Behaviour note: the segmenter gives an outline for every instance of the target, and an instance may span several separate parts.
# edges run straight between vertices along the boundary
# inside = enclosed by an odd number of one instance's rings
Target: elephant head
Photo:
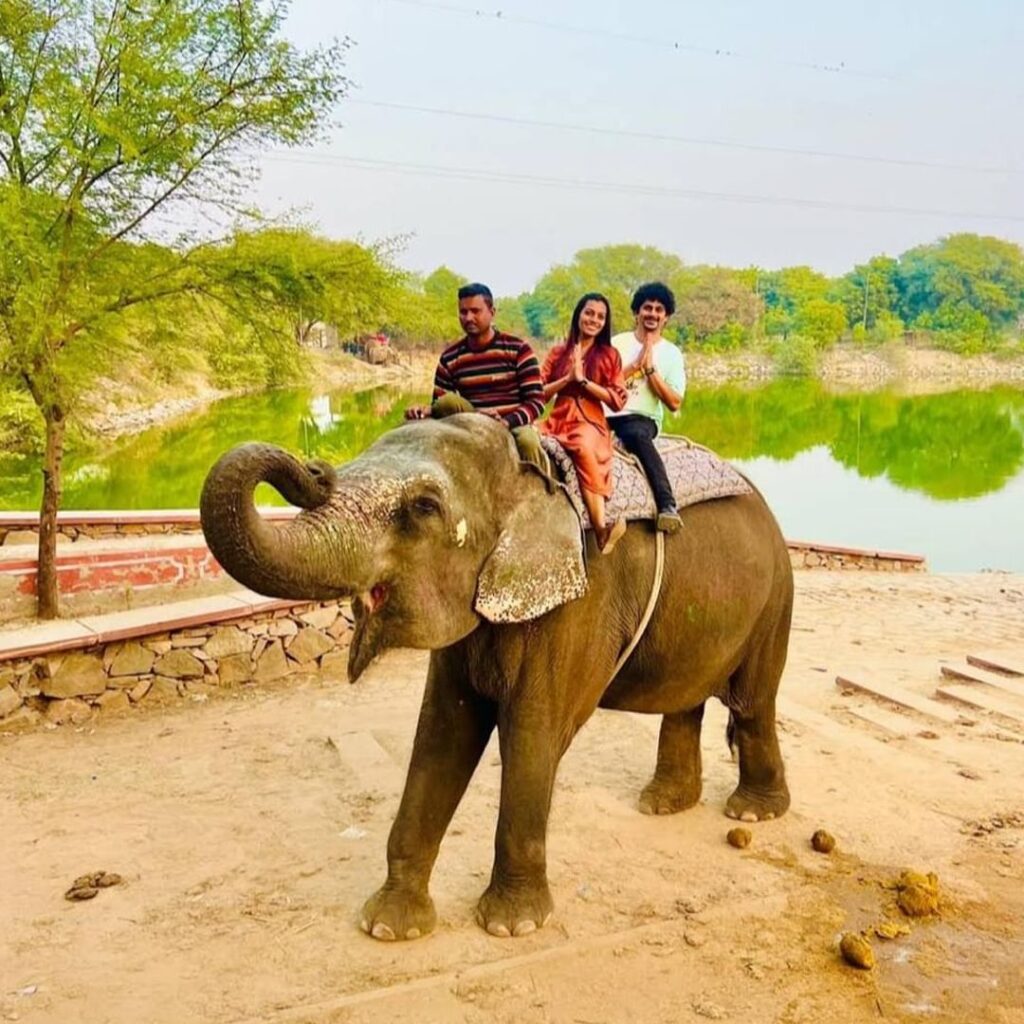
[[[231,576],[257,592],[280,598],[322,600],[351,596],[356,625],[348,663],[349,680],[355,681],[377,654],[390,647],[444,648],[467,636],[485,619],[498,623],[530,620],[583,593],[586,587],[579,517],[564,492],[550,493],[535,469],[519,460],[510,433],[503,425],[481,414],[461,414],[443,419],[408,423],[382,436],[359,457],[337,470],[319,460],[303,463],[277,447],[252,443],[228,451],[210,470],[201,497],[201,525],[212,553]],[[268,482],[301,511],[294,519],[278,525],[260,517],[252,496],[260,481]]]

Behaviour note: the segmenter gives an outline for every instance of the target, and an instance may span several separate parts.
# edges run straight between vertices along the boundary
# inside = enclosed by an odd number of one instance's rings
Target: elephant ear
[[[522,622],[534,619],[562,604],[582,596],[587,588],[582,529],[579,517],[560,485],[552,495],[540,487],[530,489],[510,512],[496,545],[481,570],[474,607],[478,614],[494,623]]]

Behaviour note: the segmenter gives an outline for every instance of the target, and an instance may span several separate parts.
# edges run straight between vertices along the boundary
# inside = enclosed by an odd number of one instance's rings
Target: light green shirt
[[[639,372],[626,380],[627,403],[618,413],[608,412],[609,420],[617,415],[636,414],[648,416],[654,420],[660,432],[663,423],[665,406],[644,375]],[[663,338],[655,344],[653,351],[653,364],[660,378],[682,397],[686,387],[685,359],[682,352],[675,344]],[[620,355],[624,368],[637,359],[643,345],[631,331],[615,335],[612,339],[612,343]]]

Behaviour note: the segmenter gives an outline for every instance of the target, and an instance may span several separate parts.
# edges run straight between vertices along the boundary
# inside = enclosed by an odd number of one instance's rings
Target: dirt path
[[[57,1024],[203,1024],[394,1021],[604,1024],[722,1020],[799,1022],[892,1020],[1024,1022],[1024,727],[981,717],[972,725],[896,712],[834,688],[836,672],[871,674],[929,696],[938,681],[939,662],[979,650],[1024,648],[1024,578],[997,574],[963,577],[799,573],[795,629],[779,712],[794,804],[783,820],[753,826],[754,843],[744,852],[726,846],[723,803],[736,778],[723,743],[724,715],[710,707],[704,736],[705,788],[702,805],[676,817],[651,819],[636,812],[636,798],[653,767],[658,719],[600,712],[576,740],[560,771],[547,849],[557,910],[549,928],[517,941],[490,938],[473,923],[473,906],[489,875],[499,773],[496,751],[489,749],[443,847],[432,886],[441,921],[430,939],[399,945],[376,944],[354,926],[360,904],[382,880],[385,841],[400,791],[420,694],[425,657],[404,651],[389,656],[357,686],[311,680],[277,691],[248,691],[190,706],[129,716],[77,732],[67,729],[0,740],[0,1019]],[[913,924],[910,936],[874,946],[880,964],[872,974],[854,972],[836,959],[836,935],[885,919],[893,894],[881,886],[907,866],[938,872],[943,895],[941,917]],[[74,876],[96,869],[120,872],[126,882],[81,905],[61,899]],[[829,858],[810,851],[807,837],[820,826],[836,834],[840,849]],[[966,823],[989,820],[988,833]]]

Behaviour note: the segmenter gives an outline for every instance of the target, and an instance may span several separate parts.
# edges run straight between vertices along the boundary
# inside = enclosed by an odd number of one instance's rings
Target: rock
[[[139,643],[132,640],[122,645],[116,652],[110,664],[109,675],[113,677],[134,676],[144,675],[151,672],[156,656],[154,652],[144,647]]]
[[[327,630],[328,634],[336,639],[350,634],[352,629],[352,625],[343,614],[338,614],[331,626]]]
[[[752,839],[752,834],[749,829],[737,827],[729,830],[726,837],[728,843],[732,846],[738,849],[743,849],[749,846]]]
[[[823,829],[819,829],[814,832],[811,838],[811,843],[812,847],[816,852],[828,854],[834,850],[836,843],[835,839],[830,833]]]
[[[334,648],[334,641],[324,633],[312,627],[305,627],[288,643],[287,652],[289,657],[302,664],[312,661]]]
[[[164,655],[172,650],[172,642],[168,639],[160,640],[148,640],[144,642],[144,646],[158,655]]]
[[[291,668],[280,640],[275,640],[264,651],[256,666],[254,677],[260,680],[267,680],[282,677],[290,672]]]
[[[9,665],[0,665],[0,687],[8,685],[14,687],[17,677],[13,668]]]
[[[11,685],[3,685],[0,689],[0,720],[10,714],[22,705],[22,699]]]
[[[348,656],[347,651],[332,650],[324,654],[319,662],[321,674],[326,677],[343,681],[347,679],[347,670]]]
[[[248,653],[238,653],[221,658],[218,665],[217,682],[219,686],[229,686],[239,683],[243,683],[251,679],[253,675],[253,663]]]
[[[130,705],[128,694],[123,690],[107,690],[97,698],[96,704],[101,710],[105,714],[126,710]]]
[[[179,649],[199,648],[203,646],[206,638],[194,636],[176,635],[171,638],[172,649]]]
[[[9,530],[5,536],[3,546],[26,545],[38,545],[38,535],[36,531],[32,530]]]
[[[88,720],[92,714],[92,708],[82,700],[71,698],[53,700],[48,705],[45,712],[45,718],[54,725],[71,724],[80,724]]]
[[[48,697],[62,699],[103,693],[107,686],[107,678],[103,668],[102,658],[98,655],[75,652],[64,658],[56,672],[48,679],[42,681],[40,688],[42,694]]]
[[[338,609],[336,605],[330,605],[317,608],[299,616],[302,622],[317,629],[324,630],[329,630],[338,617]]]
[[[214,659],[223,659],[232,656],[243,655],[247,657],[252,652],[254,641],[250,635],[234,626],[226,626],[217,629],[204,645],[205,652]]]
[[[203,663],[187,650],[181,649],[174,649],[159,657],[153,665],[154,673],[176,679],[201,678],[204,671]]]
[[[139,681],[129,692],[129,697],[131,701],[136,703],[145,698],[152,686],[152,679],[147,678]]]
[[[157,675],[153,678],[146,695],[147,701],[164,703],[177,700],[180,695],[177,679]]]
[[[876,962],[870,942],[865,936],[855,933],[846,933],[842,936],[839,947],[840,952],[846,962],[859,969],[869,970],[873,968]]]
[[[290,619],[283,618],[275,620],[269,624],[268,635],[275,637],[293,636],[297,634],[299,629],[298,625]]]
[[[7,733],[20,733],[36,727],[42,720],[40,713],[27,705],[23,705],[10,714],[0,722],[0,732]]]

